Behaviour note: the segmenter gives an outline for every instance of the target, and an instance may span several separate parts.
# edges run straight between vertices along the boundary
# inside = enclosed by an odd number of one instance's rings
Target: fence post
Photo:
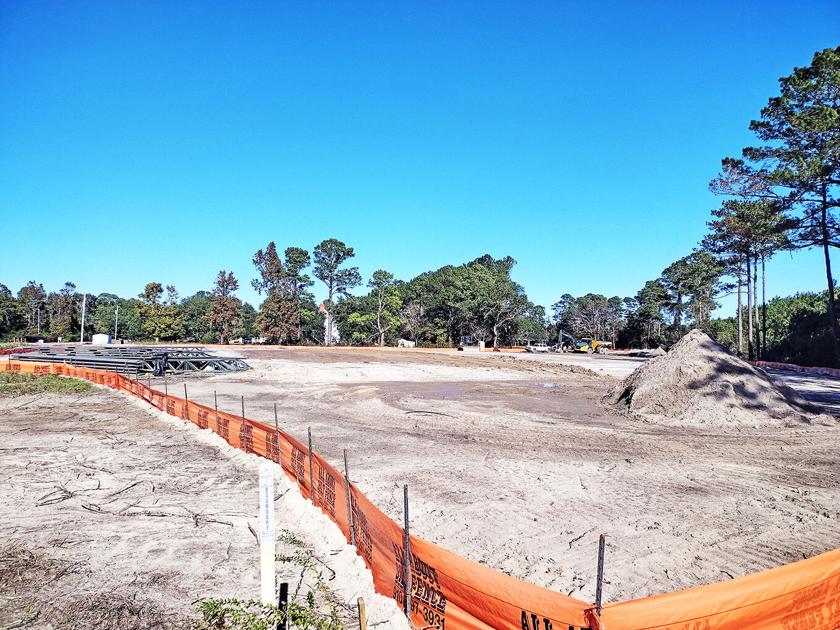
[[[315,492],[313,476],[313,461],[312,440],[311,427],[308,427],[308,449],[309,463],[310,491],[310,501],[315,505]]]
[[[364,600],[361,596],[357,600],[357,608],[359,619],[359,630],[367,630],[367,624],[366,609]]]
[[[245,410],[244,399],[244,395],[242,395],[241,398],[241,416],[243,424],[245,423]]]
[[[281,459],[280,434],[276,401],[274,404],[274,419],[275,427],[277,438],[277,463],[281,465]]]
[[[606,535],[602,533],[599,538],[598,562],[597,567],[597,576],[595,602],[596,613],[600,616],[602,605],[602,591],[605,550],[605,539]]]
[[[281,582],[278,601],[278,607],[281,613],[281,620],[275,625],[275,630],[288,630],[288,582]]]
[[[187,385],[185,381],[184,386],[184,396],[185,400],[184,407],[184,414],[183,420],[188,421],[189,416],[188,413],[188,402],[189,402],[187,390]]]
[[[405,566],[404,570],[405,602],[405,615],[410,621],[411,615],[411,561],[410,546],[409,515],[408,485],[404,484],[404,536]]]
[[[219,423],[218,410],[217,397],[217,393],[214,389],[214,401],[215,421],[215,425],[216,433],[219,434]]]
[[[346,490],[346,495],[348,514],[350,537],[350,544],[355,547],[356,544],[355,539],[355,528],[352,507],[352,499],[347,454],[346,448],[343,452],[344,460],[344,467]]]

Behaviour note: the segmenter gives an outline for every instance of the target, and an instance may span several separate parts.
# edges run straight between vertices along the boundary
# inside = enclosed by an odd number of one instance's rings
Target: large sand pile
[[[647,419],[675,424],[695,425],[700,424],[725,425],[786,425],[817,422],[834,422],[830,416],[817,416],[812,408],[791,389],[772,380],[767,374],[735,356],[700,330],[689,331],[666,355],[652,359],[641,366],[611,390],[605,399],[608,403]]]

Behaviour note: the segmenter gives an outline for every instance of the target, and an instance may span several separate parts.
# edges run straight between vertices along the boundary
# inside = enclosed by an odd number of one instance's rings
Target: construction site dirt
[[[347,449],[351,477],[373,502],[398,521],[402,518],[402,484],[409,484],[413,532],[466,557],[509,574],[582,599],[594,598],[598,534],[608,534],[604,601],[644,596],[732,578],[794,561],[837,547],[840,533],[840,435],[834,426],[664,426],[616,413],[601,402],[618,380],[640,364],[640,359],[570,355],[539,357],[507,354],[383,349],[243,347],[234,349],[252,365],[249,371],[219,375],[192,375],[166,381],[170,392],[179,393],[186,382],[191,400],[212,405],[216,391],[220,409],[240,414],[243,396],[246,417],[272,422],[276,402],[281,427],[302,439],[311,427],[315,449],[337,465]],[[152,379],[152,385],[163,390],[163,379]]]

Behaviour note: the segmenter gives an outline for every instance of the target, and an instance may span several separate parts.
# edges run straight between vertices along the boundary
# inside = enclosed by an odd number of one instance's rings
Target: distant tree
[[[92,332],[114,335],[116,330],[117,336],[124,339],[137,339],[143,336],[141,317],[138,308],[139,301],[132,299],[126,300],[112,293],[102,293],[96,297],[96,306],[90,312],[90,319],[92,326]]]
[[[422,302],[418,300],[412,300],[404,303],[400,313],[400,322],[402,327],[407,333],[410,339],[417,342],[419,336],[423,333],[425,325],[424,318],[424,310]]]
[[[753,350],[759,343],[754,337],[754,321],[758,323],[757,276],[759,263],[761,268],[762,302],[762,335],[766,346],[766,314],[765,261],[778,251],[791,247],[788,235],[793,223],[778,201],[766,199],[752,200],[733,199],[725,201],[720,208],[712,212],[714,219],[708,223],[709,231],[701,243],[703,249],[715,255],[724,273],[735,277],[738,295],[737,315],[738,327],[738,352],[743,352],[742,289],[746,285],[748,313],[748,356],[753,357]]]
[[[326,312],[326,325],[324,335],[324,345],[330,345],[332,341],[331,337],[333,321],[333,309],[335,297],[348,295],[349,290],[361,284],[361,277],[356,267],[340,268],[344,263],[354,256],[354,249],[336,239],[327,239],[318,244],[314,250],[314,263],[313,274],[327,287],[327,298],[324,303],[324,308]]]
[[[6,285],[0,284],[0,339],[6,339],[13,335],[18,327],[20,316],[18,303],[13,294]]]
[[[47,295],[42,284],[30,280],[18,293],[18,301],[21,306],[26,318],[26,327],[29,334],[33,333],[37,335],[41,335],[42,316],[44,311]]]
[[[181,317],[184,340],[205,343],[214,343],[217,339],[217,335],[213,331],[207,316],[211,306],[211,292],[201,290],[180,301],[179,308]]]
[[[512,281],[509,275],[515,261],[509,257],[497,260],[485,255],[468,264],[461,273],[461,282],[462,298],[460,304],[472,335],[479,340],[485,340],[488,335],[492,337],[494,349],[498,349],[499,339],[507,327],[513,327],[517,318],[525,312],[531,305],[521,286]]]
[[[256,324],[261,334],[273,342],[286,343],[293,341],[300,342],[303,336],[303,323],[304,311],[308,306],[311,296],[307,290],[312,284],[311,278],[302,271],[311,264],[309,254],[305,249],[294,247],[287,248],[284,253],[285,261],[280,258],[274,242],[270,242],[265,250],[259,250],[254,256],[253,261],[260,277],[251,282],[258,293],[265,294],[266,298],[261,305]],[[306,313],[306,317],[311,317],[311,313]]]
[[[242,305],[241,301],[233,293],[239,289],[239,284],[232,272],[222,270],[218,273],[210,300],[210,307],[206,317],[212,329],[217,332],[222,344],[228,343],[236,328]]]
[[[635,308],[628,319],[628,327],[635,332],[630,344],[634,345],[637,340],[643,348],[661,345],[664,341],[663,328],[665,321],[663,313],[669,303],[669,296],[663,284],[658,280],[650,280],[644,285],[635,296]]]
[[[710,252],[701,251],[695,252],[676,261],[663,270],[660,280],[668,299],[665,308],[672,314],[672,333],[675,341],[682,336],[683,315],[688,313],[695,326],[700,327],[707,321],[712,310],[717,306],[715,299],[722,290],[721,279],[723,272],[723,266]]]
[[[374,272],[367,286],[371,289],[375,304],[376,328],[378,335],[378,343],[380,347],[385,345],[385,337],[387,332],[399,326],[400,320],[400,310],[402,306],[402,298],[395,286],[394,276],[390,273],[381,269]]]
[[[517,318],[516,325],[515,336],[519,339],[527,342],[534,341],[546,341],[548,337],[547,328],[547,320],[545,311],[545,307],[537,305],[531,305],[524,313]]]
[[[58,292],[51,292],[47,297],[46,312],[49,323],[50,336],[54,338],[60,338],[66,341],[78,339],[79,323],[76,318],[80,311],[81,297],[76,291],[76,285],[71,282],[66,282]]]
[[[177,303],[178,297],[177,292],[172,285],[167,286],[167,297],[164,303],[163,298],[164,289],[160,283],[153,282],[146,285],[143,292],[139,296],[141,302],[139,309],[142,320],[142,329],[144,334],[156,340],[176,340],[183,330],[183,324]]]
[[[258,331],[256,325],[257,312],[255,308],[248,303],[242,303],[237,320],[238,325],[233,337],[239,337],[247,339],[251,339],[258,336]]]

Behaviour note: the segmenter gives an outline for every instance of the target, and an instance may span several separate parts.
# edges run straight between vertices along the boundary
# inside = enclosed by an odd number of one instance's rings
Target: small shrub
[[[272,630],[283,621],[283,612],[276,606],[266,606],[255,600],[244,601],[235,599],[206,599],[199,603],[198,610],[203,618],[194,625],[194,630]],[[315,596],[310,592],[305,606],[292,602],[288,604],[289,627],[305,630],[342,630],[343,627],[334,610],[326,614],[318,612],[315,608]]]

